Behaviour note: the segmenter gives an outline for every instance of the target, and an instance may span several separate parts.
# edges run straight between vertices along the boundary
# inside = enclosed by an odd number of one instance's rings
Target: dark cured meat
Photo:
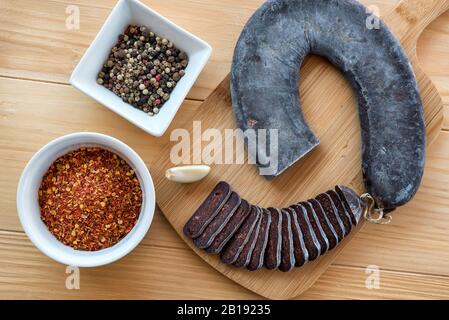
[[[344,237],[345,235],[345,237],[350,233],[352,229],[352,225],[350,217],[340,199],[337,193],[333,190],[330,190],[325,193],[331,198],[331,199],[336,208],[341,221],[342,221],[345,231]]]
[[[304,265],[309,259],[309,254],[306,248],[305,241],[305,237],[302,233],[296,213],[294,209],[290,208],[284,209],[290,214],[291,222],[292,233],[293,245],[295,261],[295,266],[300,267]],[[318,250],[315,251],[318,252]]]
[[[294,212],[298,221],[301,231],[304,237],[304,243],[306,247],[308,253],[309,259],[307,260],[311,261],[315,260],[319,256],[321,252],[321,246],[316,236],[312,226],[308,218],[307,211],[303,206],[298,205],[294,205],[291,207]]]
[[[231,189],[228,183],[224,182],[219,182],[217,185],[200,206],[185,225],[183,231],[186,236],[192,238],[198,237],[217,214],[228,198],[231,193]]]
[[[281,261],[281,249],[282,237],[281,233],[282,227],[282,217],[281,213],[279,209],[272,208],[268,208],[271,215],[272,221],[270,226],[268,242],[266,249],[264,260],[264,265],[267,269],[272,270],[278,268]]]
[[[336,186],[335,189],[347,211],[350,214],[351,220],[354,226],[357,225],[361,218],[362,212],[362,207],[360,199],[356,193],[351,189],[347,187],[343,186]]]
[[[196,246],[200,248],[207,247],[207,251],[211,253],[219,253],[222,262],[238,267],[245,267],[252,272],[263,267],[269,270],[279,269],[285,273],[295,267],[299,267],[332,249],[346,236],[360,220],[364,209],[361,198],[350,188],[343,186],[336,186],[335,190],[330,190],[314,198],[283,209],[273,208],[264,209],[250,204],[246,201],[241,199],[235,192],[230,192],[230,197],[221,205],[215,197],[222,196],[226,191],[227,184],[221,183],[213,190],[220,189],[216,194],[212,193],[200,207],[205,209],[213,207],[212,202],[221,207],[217,214],[214,210],[209,210],[209,215],[214,215],[213,219],[203,212],[195,212],[196,219],[190,218],[184,229],[192,230],[187,224],[194,229],[207,222],[207,226],[193,241]]]
[[[214,254],[220,252],[225,245],[231,238],[242,224],[250,212],[250,206],[246,200],[242,199],[242,201],[239,207],[232,216],[231,218],[221,231],[215,238],[211,244],[206,250],[208,253],[212,253]]]
[[[255,247],[252,253],[251,260],[247,267],[248,270],[253,271],[260,269],[263,266],[266,247],[268,242],[269,233],[271,222],[271,215],[267,209],[262,209],[262,219]]]
[[[335,230],[332,224],[329,220],[322,207],[319,202],[315,199],[311,199],[307,202],[312,205],[314,211],[319,220],[321,226],[328,240],[329,244],[329,250],[331,250],[336,247],[339,241],[339,239]]]
[[[318,218],[315,213],[312,206],[307,202],[302,202],[298,204],[302,206],[303,206],[306,211],[307,215],[308,218],[312,227],[312,229],[320,245],[321,250],[320,251],[320,255],[322,255],[328,251],[329,249],[329,242],[322,228]]]
[[[242,267],[246,267],[249,263],[251,259],[252,253],[255,247],[258,235],[259,235],[260,226],[262,221],[262,210],[258,207],[259,215],[258,220],[255,227],[251,233],[249,239],[243,248],[235,262],[233,264],[234,266],[239,268]]]
[[[282,232],[281,255],[281,262],[279,266],[279,270],[283,272],[287,272],[291,270],[295,265],[295,259],[293,245],[293,238],[291,224],[291,219],[290,215],[286,210],[282,209],[281,211],[282,215]]]
[[[257,207],[251,205],[251,209],[249,215],[241,226],[228,243],[224,247],[220,257],[224,263],[231,264],[235,262],[243,249],[246,243],[248,242],[254,228],[259,219],[260,213]]]
[[[321,205],[325,213],[332,225],[337,234],[339,242],[343,239],[345,232],[343,224],[340,219],[336,208],[332,202],[331,198],[326,194],[321,194],[316,197],[317,200]]]
[[[325,57],[343,72],[356,93],[362,134],[362,169],[365,186],[380,207],[391,210],[408,202],[415,194],[420,184],[424,169],[426,140],[423,107],[416,79],[407,57],[399,42],[383,21],[379,19],[379,28],[367,28],[368,9],[356,0],[271,0],[265,2],[253,15],[246,24],[236,45],[233,58],[231,74],[231,98],[238,126],[244,131],[251,128],[264,137],[255,136],[256,141],[264,138],[270,143],[269,129],[281,129],[276,144],[278,149],[276,162],[278,166],[271,175],[278,175],[318,145],[318,140],[308,125],[301,110],[298,88],[300,66],[308,54],[316,54]],[[270,156],[266,155],[257,148],[248,150],[260,166],[273,162]],[[263,145],[265,151],[271,147]]]
[[[339,186],[336,186],[336,192],[339,197],[339,198],[350,218],[352,224],[354,227],[357,223],[357,222],[356,218],[351,209],[345,197],[345,196]]]
[[[209,246],[215,238],[216,236],[223,228],[230,219],[234,213],[238,208],[241,202],[241,198],[233,191],[228,199],[211,222],[207,226],[204,230],[202,234],[197,237],[194,241],[195,245],[199,248],[205,248]]]

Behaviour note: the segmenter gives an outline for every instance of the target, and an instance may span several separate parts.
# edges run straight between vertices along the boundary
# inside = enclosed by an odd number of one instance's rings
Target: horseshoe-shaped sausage
[[[364,6],[353,0],[269,0],[259,8],[246,25],[235,48],[231,76],[231,92],[234,110],[239,127],[243,129],[278,129],[279,140],[278,149],[278,169],[273,176],[277,176],[320,143],[307,124],[301,111],[298,89],[299,69],[305,57],[309,54],[324,56],[344,73],[357,94],[362,135],[362,170],[367,191],[375,198],[378,206],[391,210],[409,201],[417,191],[422,178],[425,155],[425,129],[422,104],[413,71],[399,43],[381,20],[379,28],[368,28],[366,22],[369,14]],[[261,167],[269,161],[269,156],[259,150],[258,155],[252,155]],[[270,138],[267,133],[268,144]]]

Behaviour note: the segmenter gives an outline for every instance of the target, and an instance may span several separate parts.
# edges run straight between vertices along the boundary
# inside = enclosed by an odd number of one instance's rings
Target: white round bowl
[[[21,176],[18,186],[16,199],[18,214],[22,225],[27,235],[38,249],[51,258],[66,265],[82,267],[93,267],[108,264],[122,258],[137,246],[146,234],[152,222],[155,206],[155,192],[153,182],[146,165],[136,152],[119,140],[103,134],[87,132],[81,132],[63,136],[52,141],[39,150],[28,163]],[[112,247],[96,251],[80,251],[65,245],[56,239],[49,231],[41,219],[41,214],[38,202],[38,190],[44,175],[52,163],[59,157],[71,151],[84,146],[93,146],[100,147],[115,153],[124,159],[134,169],[141,185],[143,200],[140,216],[130,233]]]

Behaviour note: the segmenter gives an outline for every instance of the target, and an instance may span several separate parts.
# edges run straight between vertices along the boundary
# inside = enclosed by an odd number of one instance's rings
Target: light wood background
[[[133,147],[148,164],[157,161],[159,149],[167,142],[167,136],[156,140],[69,86],[68,81],[70,73],[113,7],[116,1],[60,0],[43,1],[21,0],[0,0],[0,298],[136,298],[140,299],[175,298],[260,298],[218,273],[197,257],[177,235],[158,210],[155,215],[150,231],[140,246],[121,261],[105,267],[81,270],[81,290],[69,290],[65,289],[65,267],[52,261],[37,250],[22,231],[15,208],[15,192],[21,171],[36,150],[53,138],[71,132],[89,130],[113,135]],[[359,299],[384,298],[449,298],[449,58],[449,12],[429,26],[421,38],[417,50],[424,70],[433,80],[444,98],[446,118],[443,131],[428,153],[426,172],[422,186],[417,196],[400,214],[394,216],[394,224],[387,226],[365,225],[325,274],[300,299],[340,298]],[[215,48],[212,58],[172,124],[172,128],[183,126],[200,104],[229,71],[234,43],[244,23],[260,0],[143,0],[149,5],[173,21],[209,42]],[[75,4],[79,6],[81,15],[81,30],[69,30],[65,28],[66,6]],[[369,265],[378,265],[381,271],[380,289],[367,290],[365,269]],[[384,11],[395,6],[396,0],[363,0],[364,4],[380,4]]]

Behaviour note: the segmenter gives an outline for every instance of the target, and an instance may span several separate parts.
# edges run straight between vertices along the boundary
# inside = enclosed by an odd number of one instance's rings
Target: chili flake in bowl
[[[135,173],[123,159],[110,151],[96,147],[94,148],[81,148],[70,152],[57,159],[51,166],[43,178],[39,191],[39,203],[41,210],[41,217],[51,233],[61,242],[78,250],[96,251],[113,246],[131,231],[137,221],[142,205],[142,191]]]
[[[140,243],[147,233],[152,222],[155,208],[155,192],[152,179],[147,167],[137,153],[124,143],[110,136],[92,132],[81,132],[60,137],[47,144],[34,155],[25,168],[20,178],[17,190],[17,209],[20,221],[25,232],[34,245],[49,257],[63,264],[81,267],[95,267],[111,263],[125,256]]]

